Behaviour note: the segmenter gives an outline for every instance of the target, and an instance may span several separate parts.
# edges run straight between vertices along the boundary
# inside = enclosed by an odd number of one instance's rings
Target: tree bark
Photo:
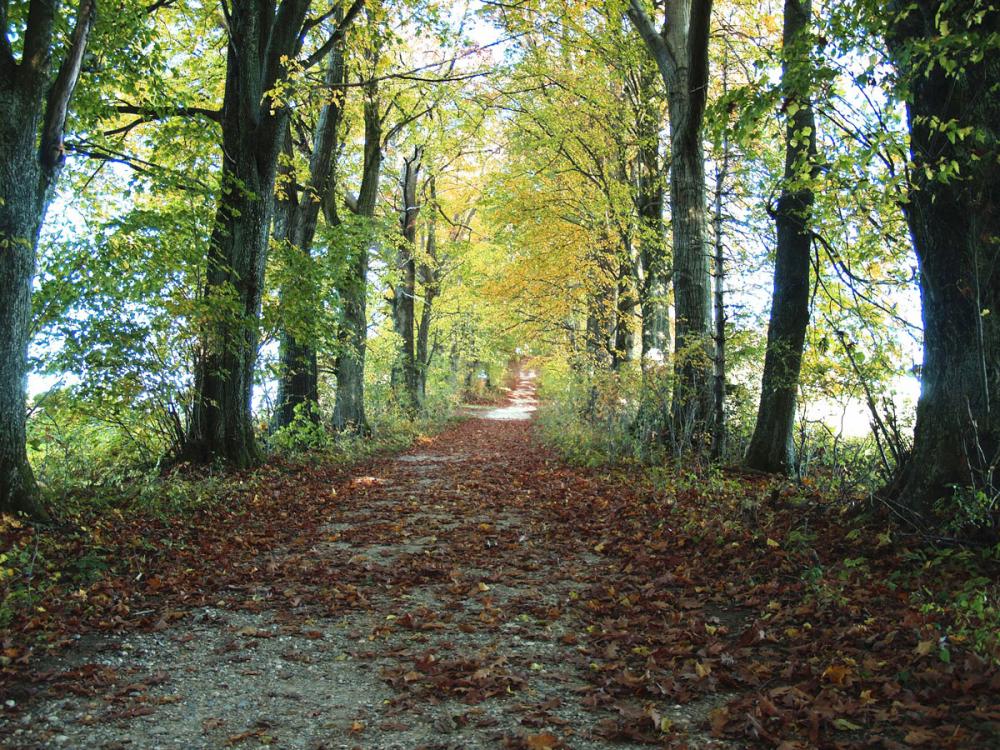
[[[301,196],[291,174],[284,188],[285,197],[279,200],[274,233],[276,241],[288,243],[290,251],[309,258],[322,205],[331,202],[336,188],[335,162],[338,145],[338,133],[343,111],[343,85],[345,78],[342,43],[331,47],[329,62],[324,78],[324,85],[331,93],[331,100],[320,111],[313,134],[308,182]],[[305,321],[306,313],[292,314],[293,308],[301,308],[304,302],[315,309],[320,303],[307,281],[293,276],[280,290],[280,306],[284,314],[291,314],[295,321],[291,324],[283,322],[280,337],[280,367],[277,402],[271,428],[279,429],[290,424],[298,410],[314,420],[319,419],[317,355],[314,342],[316,334]]]
[[[417,391],[419,400],[422,405],[426,398],[427,376],[436,347],[430,347],[430,333],[434,315],[434,304],[440,290],[441,272],[437,246],[437,214],[439,207],[437,203],[436,180],[432,175],[428,182],[429,206],[430,210],[426,224],[426,261],[419,266],[419,275],[423,290],[423,300],[417,332],[416,350],[417,370]],[[462,230],[463,221],[456,230],[456,239]]]
[[[63,135],[70,102],[76,87],[95,12],[93,0],[82,0],[77,7],[75,23],[67,50],[54,79],[51,75],[54,28],[59,10],[59,2],[32,3],[23,34],[22,59],[15,60],[8,36],[6,12],[0,27],[0,512],[23,513],[37,520],[48,520],[26,452],[26,412],[27,356],[31,325],[31,293],[39,236],[49,202],[64,161]]]
[[[798,386],[806,333],[809,322],[809,284],[812,237],[810,227],[814,193],[809,183],[814,175],[817,151],[814,114],[811,98],[813,65],[810,60],[811,0],[785,0],[783,39],[784,52],[782,86],[786,111],[791,108],[786,124],[784,179],[775,214],[777,242],[771,309],[758,415],[745,460],[748,467],[763,471],[787,474],[795,469],[793,434]]]
[[[656,29],[639,0],[630,0],[627,13],[659,69],[667,91],[671,154],[670,183],[670,202],[673,237],[673,276],[675,319],[674,387],[670,418],[677,441],[697,440],[708,431],[713,399],[708,247],[705,222],[706,194],[702,132],[708,85],[708,51],[712,1],[708,0],[683,0],[666,4],[667,19],[662,30]]]
[[[220,196],[208,252],[204,298],[208,315],[195,364],[195,393],[191,420],[178,460],[202,464],[221,463],[238,469],[253,466],[259,459],[252,418],[253,374],[257,356],[259,320],[269,236],[274,209],[274,191],[277,163],[290,115],[287,105],[271,97],[299,56],[306,31],[305,20],[311,0],[289,0],[263,4],[249,0],[233,0],[224,8],[228,33],[226,81],[221,121],[223,162]],[[355,0],[325,44],[300,63],[307,68],[328,55],[362,8],[365,0]]]
[[[988,4],[920,0],[907,4],[890,4],[888,42],[907,106],[912,164],[910,191],[905,208],[920,269],[920,289],[924,330],[924,353],[913,449],[890,492],[922,521],[937,524],[958,519],[960,510],[953,499],[956,486],[980,489],[993,503],[993,536],[998,534],[996,465],[1000,454],[1000,281],[997,265],[1000,233],[1000,56],[988,53],[987,40],[1000,34],[1000,9]],[[938,59],[936,42],[945,35],[967,40]],[[967,136],[948,131],[948,127],[973,129]],[[958,174],[946,174],[958,164]]]
[[[711,455],[714,460],[721,459],[726,449],[727,435],[725,415],[726,375],[726,349],[725,268],[724,219],[724,195],[728,178],[730,154],[728,138],[723,135],[721,161],[717,163],[715,185],[713,226],[714,242],[713,273],[713,298],[715,331],[714,338],[715,346],[713,387],[714,391]]]
[[[369,239],[361,239],[350,251],[348,273],[337,287],[343,308],[341,327],[338,332],[337,385],[332,422],[334,429],[364,435],[370,434],[370,428],[365,414],[364,392],[364,378],[367,332],[367,277],[369,261]],[[374,217],[382,159],[382,126],[377,83],[373,81],[365,86],[364,107],[364,155],[362,181],[358,195],[352,209],[358,216],[370,221]]]
[[[405,159],[401,185],[402,208],[400,214],[400,229],[402,238],[397,255],[397,270],[399,278],[394,290],[392,309],[395,331],[400,337],[399,359],[393,369],[393,381],[399,401],[407,412],[414,413],[419,403],[415,334],[416,260],[416,239],[417,220],[421,208],[418,202],[418,180],[421,167],[422,149],[417,146],[412,156]]]
[[[274,185],[278,158],[289,115],[287,108],[271,100],[269,92],[285,75],[286,60],[294,58],[309,0],[285,0],[274,10],[246,0],[234,0],[228,19],[227,71],[222,117],[223,164],[220,196],[208,252],[204,301],[213,314],[201,336],[195,369],[195,395],[191,419],[179,459],[199,464],[222,463],[239,469],[251,466],[260,460],[252,420],[253,371],[257,355],[259,318],[269,234],[274,204]]]
[[[654,71],[650,71],[648,64],[640,67],[633,97],[636,110],[638,146],[636,161],[636,207],[639,228],[637,237],[642,274],[639,301],[641,316],[641,352],[643,368],[653,359],[662,360],[668,353],[671,344],[667,282],[670,264],[666,250],[663,218],[664,176],[659,154],[661,113],[652,92]]]

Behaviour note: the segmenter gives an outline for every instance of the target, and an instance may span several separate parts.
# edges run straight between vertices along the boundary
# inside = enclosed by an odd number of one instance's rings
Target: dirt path
[[[719,699],[683,708],[669,701],[614,702],[595,693],[595,676],[614,653],[595,654],[582,618],[589,593],[617,573],[594,539],[594,514],[594,487],[530,441],[533,380],[525,376],[504,408],[469,407],[469,420],[337,489],[336,513],[321,523],[310,548],[260,554],[254,578],[242,591],[221,592],[218,604],[185,615],[170,612],[152,632],[99,639],[88,637],[49,668],[58,676],[44,693],[27,700],[0,730],[9,747],[126,748],[276,747],[281,748],[605,748],[614,736],[618,747],[633,747],[621,733],[622,716],[645,728],[635,736],[643,740],[687,737],[697,748],[711,745],[693,726]]]

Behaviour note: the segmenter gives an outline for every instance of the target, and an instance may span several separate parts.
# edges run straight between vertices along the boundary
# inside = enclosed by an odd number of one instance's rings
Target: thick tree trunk
[[[293,179],[285,186],[286,198],[278,202],[280,221],[275,221],[275,240],[289,244],[289,251],[309,258],[322,204],[332,205],[336,182],[335,160],[338,146],[338,132],[343,110],[342,85],[345,79],[342,44],[338,43],[332,48],[323,84],[332,92],[332,100],[320,110],[313,136],[308,182],[301,197]],[[280,337],[280,367],[277,402],[271,428],[279,429],[291,423],[297,411],[314,420],[319,419],[317,358],[315,344],[316,330],[306,322],[313,319],[304,305],[315,310],[321,303],[314,289],[307,279],[293,277],[280,289],[280,304],[283,314],[293,318],[293,322],[283,321]]]
[[[47,178],[39,162],[36,140],[41,118],[41,92],[33,92],[18,82],[4,79],[0,84],[0,216],[0,512],[22,512],[34,517],[44,516],[33,474],[28,462],[25,445],[27,354],[31,324],[31,290],[38,239],[46,204]]]
[[[195,398],[187,436],[178,459],[201,464],[222,463],[237,468],[248,468],[259,460],[252,415],[253,374],[257,356],[259,319],[269,235],[274,205],[274,185],[278,158],[290,112],[270,99],[269,92],[286,75],[285,66],[298,50],[298,38],[310,0],[284,0],[276,9],[240,0],[230,13],[226,81],[222,117],[223,166],[220,197],[208,253],[204,301],[213,316],[204,330],[195,367]]]
[[[810,214],[814,201],[814,194],[809,184],[816,159],[815,119],[811,99],[811,71],[809,31],[811,20],[811,0],[786,0],[784,12],[784,55],[782,84],[786,105],[795,107],[786,124],[785,144],[786,154],[783,185],[775,213],[777,243],[771,309],[758,415],[745,460],[749,467],[763,471],[787,474],[794,469],[794,448],[793,433],[798,385],[806,333],[809,322],[809,285],[811,245]]]
[[[332,422],[334,429],[365,435],[371,432],[366,416],[364,398],[364,379],[367,333],[367,286],[369,238],[362,238],[351,250],[352,256],[348,272],[338,289],[343,308],[343,316],[338,335],[340,350],[337,360],[337,391]],[[364,114],[365,136],[362,181],[354,210],[360,217],[370,220],[374,217],[382,159],[382,126],[377,84],[371,83],[365,88]]]
[[[700,115],[695,123],[688,92],[689,84],[679,85],[669,98],[672,155],[670,176],[671,220],[674,240],[673,277],[675,315],[675,383],[672,401],[672,422],[677,436],[689,435],[695,437],[708,433],[713,407],[712,370],[712,340],[709,275],[709,251],[706,234],[705,211],[706,207],[705,164]]]
[[[987,39],[1000,33],[1000,11],[994,6],[919,0],[902,16],[898,12],[903,5],[892,4],[893,19],[888,42],[897,67],[908,111],[913,165],[907,215],[919,264],[924,337],[924,356],[913,449],[893,490],[900,503],[928,522],[954,521],[960,513],[957,504],[937,501],[953,498],[956,486],[977,488],[995,503],[998,483],[994,472],[1000,453],[1000,287],[1000,271],[997,267],[1000,232],[1000,56],[987,54],[977,60],[971,53],[987,49]],[[952,40],[967,34],[967,42],[949,53],[952,74],[930,53],[946,26]],[[951,125],[974,129],[968,137],[946,132]],[[997,508],[993,505],[993,535],[998,533]],[[954,163],[960,166],[957,174],[943,175]],[[976,25],[975,10],[986,7]]]
[[[5,2],[0,26],[0,512],[23,513],[37,520],[48,520],[26,453],[26,414],[27,356],[31,326],[31,292],[39,237],[47,206],[64,161],[63,136],[71,98],[76,88],[95,13],[93,0],[81,0],[63,60],[52,79],[52,47],[59,7],[57,2],[32,4],[22,35],[22,60],[14,59],[9,35]]]

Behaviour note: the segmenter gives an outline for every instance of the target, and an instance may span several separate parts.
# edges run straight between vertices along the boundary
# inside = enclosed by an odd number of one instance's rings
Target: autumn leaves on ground
[[[16,611],[4,632],[1,741],[7,747],[533,748],[674,747],[986,748],[1000,743],[999,673],[961,645],[941,639],[933,615],[915,605],[921,578],[889,575],[907,567],[892,541],[863,539],[836,524],[821,499],[765,480],[736,476],[654,486],[637,473],[572,469],[539,444],[530,412],[534,405],[533,380],[521,378],[506,407],[471,406],[460,423],[404,453],[341,469],[320,465],[272,465],[186,516],[96,515],[92,526],[37,533],[15,525],[3,529],[10,549],[34,550],[38,580],[48,579],[46,597]],[[809,545],[798,543],[804,528],[814,535]],[[835,585],[822,572],[839,565]]]

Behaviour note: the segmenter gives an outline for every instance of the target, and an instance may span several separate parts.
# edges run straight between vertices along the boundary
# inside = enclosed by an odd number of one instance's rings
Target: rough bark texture
[[[21,512],[40,520],[47,519],[25,450],[27,357],[31,323],[31,292],[39,235],[49,200],[64,161],[63,132],[70,102],[77,83],[95,11],[94,1],[84,0],[77,7],[74,27],[65,56],[54,79],[51,75],[53,34],[59,12],[59,2],[32,2],[23,34],[23,51],[20,61],[14,58],[9,41],[5,2],[0,23],[0,512]]]
[[[990,53],[976,60],[971,53],[988,49],[985,40],[1000,33],[1000,12],[995,5],[969,2],[944,3],[921,0],[915,3],[891,5],[888,42],[903,85],[911,136],[912,180],[906,211],[919,264],[924,337],[924,357],[912,455],[892,489],[899,502],[925,520],[949,521],[958,513],[954,504],[945,504],[939,517],[935,512],[936,501],[953,495],[955,485],[978,487],[994,498],[998,487],[993,468],[1000,454],[1000,283],[1000,166],[1000,57]],[[947,24],[950,36],[969,34],[968,43],[949,55],[955,71],[949,74],[930,52],[942,34],[942,22]],[[934,127],[932,119],[975,129],[975,135],[950,141],[947,133]],[[953,161],[961,166],[959,175],[945,182],[940,171]],[[985,7],[979,24],[969,20]],[[997,534],[995,505],[993,534]]]
[[[298,58],[305,33],[304,22],[311,0],[282,0],[278,4],[232,0],[227,16],[227,70],[221,123],[223,160],[221,191],[207,257],[205,301],[212,315],[203,332],[195,368],[195,396],[188,433],[178,459],[202,464],[221,463],[240,469],[259,461],[252,419],[252,384],[257,354],[259,319],[269,235],[274,209],[274,186],[279,156],[290,114],[287,106],[270,98],[273,90],[288,74],[289,62]],[[363,0],[355,0],[327,42],[301,64],[306,68],[325,57],[363,7]]]
[[[274,185],[278,158],[289,116],[287,108],[274,104],[268,93],[285,74],[285,59],[293,59],[298,48],[298,36],[309,5],[309,0],[285,0],[275,9],[245,0],[234,0],[228,22],[227,71],[222,116],[222,141],[223,163],[220,196],[208,252],[204,298],[214,316],[204,329],[195,368],[195,397],[188,432],[179,459],[203,464],[222,463],[241,469],[252,465],[260,459],[254,435],[251,405],[254,367],[257,355],[259,317],[270,228],[274,204]]]
[[[342,116],[344,69],[342,44],[332,47],[324,81],[333,99],[321,109],[313,134],[308,182],[302,194],[291,179],[283,188],[283,197],[279,200],[274,233],[276,241],[288,243],[290,252],[310,255],[322,204],[331,202],[336,183],[334,162],[337,150],[339,126]],[[293,321],[282,326],[280,341],[280,368],[277,401],[271,429],[279,429],[290,424],[297,411],[303,412],[313,419],[319,419],[318,372],[314,332],[305,323],[309,311],[302,309],[303,303],[314,309],[320,305],[314,289],[309,288],[305,281],[293,277],[280,290],[281,308]]]
[[[764,471],[788,474],[795,466],[793,431],[796,412],[796,399],[806,332],[809,321],[809,285],[811,245],[810,214],[814,201],[813,191],[802,179],[803,172],[808,180],[816,160],[815,118],[811,101],[811,71],[809,32],[811,18],[811,0],[785,0],[783,43],[784,51],[782,84],[786,109],[792,102],[798,107],[786,121],[784,182],[775,213],[777,241],[771,309],[758,415],[745,460],[749,467]]]
[[[332,423],[335,430],[367,434],[371,432],[365,415],[364,392],[364,377],[367,331],[367,279],[369,256],[368,241],[362,241],[352,248],[349,269],[338,290],[343,307],[342,324],[338,334],[340,350],[337,360],[337,389]],[[370,219],[374,217],[382,159],[382,126],[377,86],[374,82],[365,87],[364,112],[365,139],[362,183],[353,209],[361,217]]]
[[[686,0],[666,4],[667,18],[661,31],[656,29],[639,0],[631,0],[627,12],[659,69],[667,91],[671,149],[670,202],[673,239],[673,278],[675,317],[675,378],[671,420],[676,439],[696,438],[707,431],[712,412],[711,313],[709,283],[709,256],[705,224],[706,194],[702,129],[707,96],[709,36],[712,0]]]

